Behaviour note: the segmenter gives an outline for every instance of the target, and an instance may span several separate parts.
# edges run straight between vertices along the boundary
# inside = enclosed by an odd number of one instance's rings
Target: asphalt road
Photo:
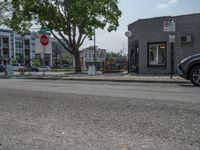
[[[0,79],[0,150],[71,150],[152,150],[200,150],[200,88],[193,87],[192,85],[139,83],[91,82],[69,81],[16,80],[14,79],[8,80],[4,79]]]

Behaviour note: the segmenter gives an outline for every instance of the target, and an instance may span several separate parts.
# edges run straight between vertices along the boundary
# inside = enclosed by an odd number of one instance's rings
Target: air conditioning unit
[[[192,41],[192,37],[190,36],[182,36],[181,39],[181,43],[191,43]]]

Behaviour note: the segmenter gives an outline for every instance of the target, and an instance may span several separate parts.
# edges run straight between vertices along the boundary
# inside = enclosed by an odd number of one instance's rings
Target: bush
[[[15,60],[12,60],[12,64],[18,64],[18,62],[15,58]]]
[[[34,60],[32,64],[33,66],[37,67],[41,67],[41,64],[39,60]]]

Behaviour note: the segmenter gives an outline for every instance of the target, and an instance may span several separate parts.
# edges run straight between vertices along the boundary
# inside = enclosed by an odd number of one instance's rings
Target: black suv
[[[177,73],[182,77],[188,80],[192,80],[190,81],[196,86],[200,86],[200,54],[195,54],[197,55],[193,55],[186,58],[181,61],[177,68]]]

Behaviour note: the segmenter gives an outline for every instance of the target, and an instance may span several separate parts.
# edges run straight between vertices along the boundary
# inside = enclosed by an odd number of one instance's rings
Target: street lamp
[[[96,62],[96,37],[95,28],[94,31],[94,39],[92,39],[92,37],[88,40],[94,40],[94,47],[93,45],[94,51],[93,60],[94,74],[95,76],[96,74],[96,64],[95,66]]]
[[[130,31],[126,31],[125,34],[126,37],[130,38],[132,36],[132,32]]]
[[[130,38],[132,36],[132,32],[131,31],[126,31],[125,34],[126,37]],[[130,73],[130,69],[129,66],[131,65],[129,63],[130,63],[130,60],[128,59],[128,73]],[[129,59],[129,56],[128,56]],[[129,44],[129,43],[128,43]],[[129,46],[128,46],[129,47]],[[128,48],[129,49],[129,48]]]
[[[94,66],[97,66],[95,65],[96,63],[96,34],[94,29],[94,59],[93,57]],[[96,69],[96,68],[95,67],[95,69]]]
[[[95,66],[96,58],[96,34],[94,29],[94,38],[93,40],[91,36],[89,40],[92,40],[90,41],[94,40],[94,45],[93,46],[94,50],[93,61],[93,66]]]

